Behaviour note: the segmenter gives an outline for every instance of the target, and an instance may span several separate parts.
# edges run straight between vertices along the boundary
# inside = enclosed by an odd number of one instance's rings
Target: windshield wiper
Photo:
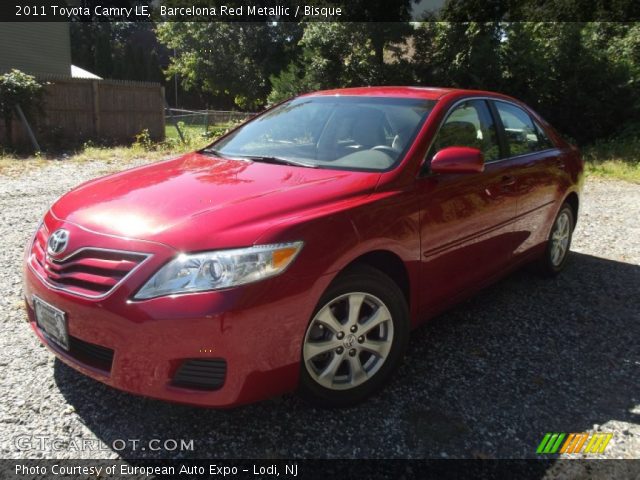
[[[219,151],[211,148],[204,148],[206,149],[202,149],[199,153],[203,154],[207,154],[214,155],[221,158],[228,158]]]
[[[239,157],[246,158],[258,162],[269,163],[274,164],[296,166],[304,167],[309,168],[317,168],[317,165],[283,158],[279,157],[271,156],[263,156],[243,155],[239,155]]]

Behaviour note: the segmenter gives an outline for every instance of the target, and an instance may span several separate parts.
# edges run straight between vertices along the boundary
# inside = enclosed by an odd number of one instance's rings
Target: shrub
[[[33,112],[39,110],[41,106],[43,87],[33,76],[26,74],[16,69],[12,69],[11,71],[0,76],[0,110],[5,124],[6,136],[6,145],[11,148],[13,147],[12,128],[13,115],[18,104],[26,116],[30,116]]]

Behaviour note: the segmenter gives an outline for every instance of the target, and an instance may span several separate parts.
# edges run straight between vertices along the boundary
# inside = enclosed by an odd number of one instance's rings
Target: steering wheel
[[[386,145],[379,145],[372,147],[371,150],[376,150],[385,152],[392,156],[395,156],[398,152],[391,147]]]

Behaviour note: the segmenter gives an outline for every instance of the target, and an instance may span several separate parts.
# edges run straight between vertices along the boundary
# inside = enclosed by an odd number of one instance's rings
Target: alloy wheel
[[[378,372],[386,360],[392,347],[394,332],[392,317],[388,308],[380,299],[368,293],[353,292],[336,297],[319,310],[310,323],[305,336],[303,347],[303,360],[307,371],[313,380],[323,387],[333,390],[347,390],[361,385]]]
[[[555,222],[551,236],[550,261],[555,268],[561,265],[568,251],[571,233],[571,220],[568,211],[562,211],[558,216]]]

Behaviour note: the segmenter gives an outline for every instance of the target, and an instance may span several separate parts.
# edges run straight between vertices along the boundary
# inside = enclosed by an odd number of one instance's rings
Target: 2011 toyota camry
[[[410,330],[519,266],[535,261],[546,274],[555,274],[564,268],[578,212],[584,165],[576,149],[564,141],[545,120],[517,100],[491,92],[409,87],[380,87],[315,92],[289,100],[257,116],[199,152],[92,180],[64,195],[51,206],[26,249],[24,275],[28,319],[36,335],[62,361],[94,379],[135,394],[202,406],[233,406],[296,390],[323,406],[345,406],[362,400],[390,381],[403,357]]]

